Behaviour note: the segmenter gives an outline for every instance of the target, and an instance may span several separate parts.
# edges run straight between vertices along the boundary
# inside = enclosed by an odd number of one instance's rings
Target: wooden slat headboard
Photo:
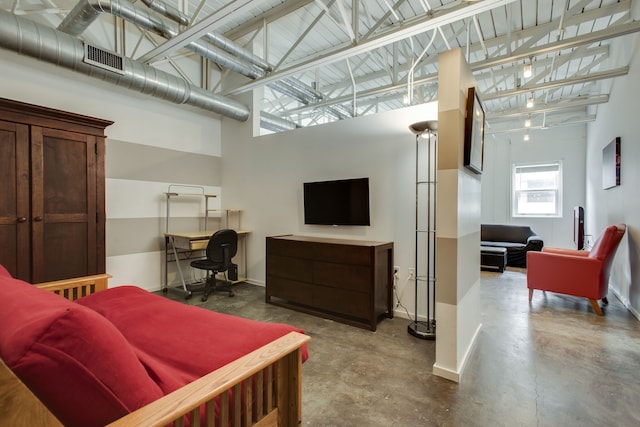
[[[67,279],[37,284],[35,285],[44,290],[50,291],[62,296],[68,300],[73,301],[84,296],[107,289],[108,285],[108,280],[112,276],[108,274],[98,274],[100,275],[87,276],[79,278]]]

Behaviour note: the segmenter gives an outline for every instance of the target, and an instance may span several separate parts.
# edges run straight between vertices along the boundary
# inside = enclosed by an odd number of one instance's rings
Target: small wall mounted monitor
[[[574,209],[574,227],[573,240],[576,245],[576,249],[580,250],[584,249],[584,209],[577,205]]]
[[[304,224],[323,225],[347,225],[370,226],[369,187],[369,178],[364,178],[311,182],[304,183]]]

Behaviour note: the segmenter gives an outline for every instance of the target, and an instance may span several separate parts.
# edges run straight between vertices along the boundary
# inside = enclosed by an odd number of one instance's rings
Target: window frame
[[[544,161],[524,163],[513,163],[511,170],[511,217],[516,218],[563,218],[563,165],[561,160],[555,160],[553,161]],[[534,168],[544,168],[546,167],[557,167],[558,178],[556,187],[552,187],[539,189],[526,190],[516,188],[517,178],[519,169]],[[533,192],[535,191],[553,191],[556,193],[555,212],[550,214],[530,213],[518,213],[518,195],[522,193]]]

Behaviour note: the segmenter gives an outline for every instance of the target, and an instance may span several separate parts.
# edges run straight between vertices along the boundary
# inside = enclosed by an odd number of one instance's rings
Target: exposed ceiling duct
[[[178,26],[153,15],[146,10],[138,7],[125,0],[80,0],[59,25],[58,30],[71,35],[79,36],[103,13],[109,13],[141,27],[167,39],[171,39],[180,33]],[[255,79],[264,75],[265,71],[258,67],[208,43],[197,41],[193,41],[184,47],[222,66],[245,76]]]
[[[186,104],[222,115],[240,121],[246,121],[249,117],[250,111],[248,107],[236,101],[222,97],[190,84],[181,78],[127,58],[123,58],[123,73],[121,74],[88,64],[83,61],[85,49],[82,41],[74,37],[4,11],[0,11],[0,47],[4,48],[78,72],[161,99],[178,104]]]
[[[168,22],[134,5],[126,0],[80,0],[59,25],[58,30],[73,35],[78,36],[84,32],[93,21],[103,13],[109,13],[161,36],[168,39],[175,37],[180,33],[178,25]],[[222,36],[212,33],[207,33],[204,38],[211,42],[193,41],[187,44],[185,48],[226,68],[252,79],[256,79],[264,76],[271,66],[242,47]],[[273,82],[267,86],[277,91],[293,98],[305,105],[309,105],[323,98],[321,94],[305,84],[289,77],[285,82]],[[169,18],[183,26],[188,24],[188,18],[176,9],[158,0],[144,0],[143,2],[153,10]],[[331,106],[326,110],[340,119],[350,117],[349,113]]]
[[[260,124],[261,128],[269,130],[275,132],[279,132],[296,129],[300,127],[300,126],[292,122],[269,113],[261,112],[260,119]]]

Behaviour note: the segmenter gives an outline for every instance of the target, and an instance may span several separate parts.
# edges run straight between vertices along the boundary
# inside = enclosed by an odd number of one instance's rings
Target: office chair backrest
[[[237,235],[236,231],[229,229],[223,229],[214,233],[209,240],[206,251],[208,259],[214,262],[224,264],[226,269],[231,262],[231,258],[235,256],[237,252]]]

